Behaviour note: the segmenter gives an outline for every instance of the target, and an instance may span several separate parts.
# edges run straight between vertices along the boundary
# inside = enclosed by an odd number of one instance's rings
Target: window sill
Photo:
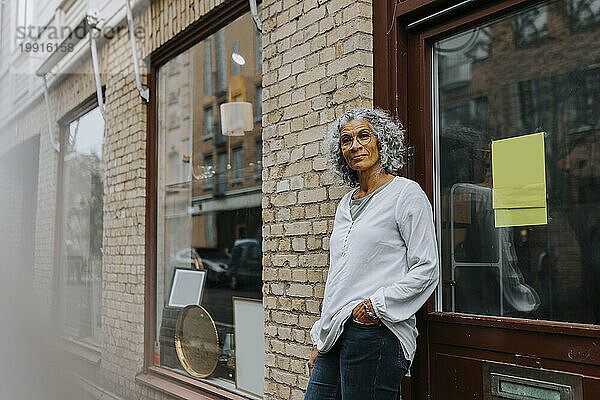
[[[148,371],[137,375],[135,380],[139,383],[182,400],[249,400],[247,398],[201,381],[158,367],[148,367]]]
[[[85,343],[66,337],[62,336],[57,336],[57,347],[62,350],[72,354],[88,362],[93,365],[99,365],[101,360],[101,351],[97,348],[89,344]]]

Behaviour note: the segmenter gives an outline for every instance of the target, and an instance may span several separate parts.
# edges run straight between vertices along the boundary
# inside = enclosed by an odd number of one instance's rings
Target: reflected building
[[[600,321],[600,298],[598,293],[600,258],[593,244],[597,242],[600,223],[598,199],[600,177],[598,139],[600,132],[600,68],[598,64],[600,36],[600,1],[568,0],[548,3],[435,43],[439,89],[442,205],[444,226],[442,237],[443,253],[449,255],[452,250],[467,260],[482,257],[483,248],[498,255],[498,244],[485,243],[481,228],[471,220],[480,212],[481,203],[468,196],[453,199],[455,229],[453,250],[450,241],[450,193],[452,186],[461,182],[492,188],[490,144],[492,140],[539,132],[545,132],[546,176],[548,212],[548,225],[510,228],[518,266],[525,282],[533,287],[540,296],[541,304],[536,310],[520,311],[516,309],[500,311],[501,297],[497,283],[486,289],[496,272],[483,269],[457,268],[455,279],[446,279],[444,298],[444,309],[462,312],[575,322],[596,323]],[[442,257],[444,276],[451,277],[451,257]],[[473,298],[473,285],[485,288]]]
[[[173,281],[176,268],[206,270],[206,280],[201,304],[213,319],[218,333],[221,356],[212,378],[233,381],[235,370],[234,318],[232,296],[262,300],[262,222],[261,218],[262,184],[262,97],[262,52],[260,36],[248,12],[161,66],[158,72],[158,101],[157,250],[156,328],[159,336],[160,366],[182,371],[173,340],[180,308],[169,306],[169,299],[174,289]],[[229,102],[248,102],[253,106],[253,129],[240,136],[223,135],[220,106]]]

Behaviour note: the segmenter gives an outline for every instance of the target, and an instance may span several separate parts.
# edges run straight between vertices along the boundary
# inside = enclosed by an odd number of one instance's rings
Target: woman
[[[321,317],[312,327],[311,336],[314,346],[309,362],[310,377],[305,400],[342,400],[397,399],[400,382],[407,371],[416,349],[415,313],[431,295],[438,281],[438,254],[431,207],[425,194],[417,183],[396,175],[402,166],[403,142],[403,128],[381,110],[357,108],[343,114],[328,133],[324,143],[325,151],[334,172],[347,184],[358,187],[345,195],[339,203],[330,240],[330,266],[324,296]]]

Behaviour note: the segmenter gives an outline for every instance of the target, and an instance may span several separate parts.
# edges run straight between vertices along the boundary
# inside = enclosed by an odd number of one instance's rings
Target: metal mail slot
[[[524,399],[539,400],[573,400],[571,388],[572,387],[555,383],[532,379],[495,373],[491,373],[491,389],[492,395],[502,398],[520,400]]]
[[[483,391],[483,400],[583,400],[582,376],[578,374],[516,365],[489,361],[484,361],[482,365]]]

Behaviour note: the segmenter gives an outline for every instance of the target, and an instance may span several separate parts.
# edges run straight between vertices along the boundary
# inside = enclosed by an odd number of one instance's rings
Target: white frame
[[[264,308],[260,299],[244,298],[233,296],[232,298],[234,309],[234,332],[236,364],[235,373],[235,385],[236,389],[245,393],[262,398],[264,395],[264,369],[265,365],[264,358],[265,354],[264,339]],[[258,342],[253,343],[253,339]],[[261,382],[257,385],[256,386],[256,382]]]
[[[167,305],[169,307],[183,308],[189,305],[201,305],[206,278],[207,270],[193,270],[191,269],[175,268],[171,288]],[[173,299],[176,292],[176,288],[180,287],[181,283],[186,275],[191,276],[198,275],[194,277],[196,278],[199,276],[201,280],[199,289],[197,293],[194,293],[194,297],[189,299],[191,301],[185,301],[182,303],[174,303]]]

